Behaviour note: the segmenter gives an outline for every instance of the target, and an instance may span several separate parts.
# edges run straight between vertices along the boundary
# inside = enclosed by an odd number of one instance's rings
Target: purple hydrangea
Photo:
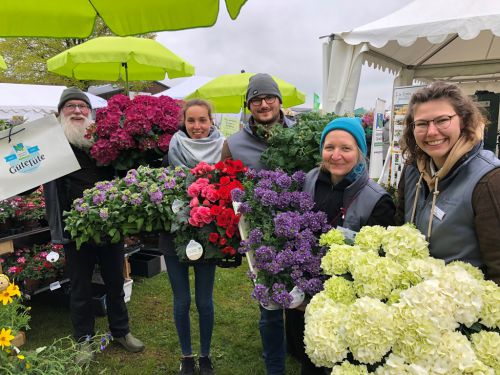
[[[151,202],[155,204],[159,204],[161,203],[163,198],[163,194],[161,190],[157,190],[157,191],[150,192],[149,195]]]
[[[297,183],[299,191],[300,190],[302,189],[305,182],[305,180],[306,174],[302,171],[296,171],[296,172],[292,174],[292,180]]]
[[[284,190],[288,190],[291,187],[292,183],[292,178],[288,176],[289,175],[283,173],[276,179],[276,183],[278,186],[279,187]]]
[[[103,192],[97,192],[99,193],[95,193],[92,198],[93,204],[98,205],[102,203],[106,200],[106,194]]]

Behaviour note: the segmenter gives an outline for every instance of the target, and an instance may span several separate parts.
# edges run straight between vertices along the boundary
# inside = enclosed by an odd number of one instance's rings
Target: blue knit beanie
[[[328,133],[334,130],[343,130],[349,133],[353,136],[362,152],[366,156],[367,152],[367,148],[365,132],[361,124],[361,119],[357,118],[341,117],[343,118],[337,118],[328,123],[324,129],[321,136],[320,143],[320,153],[322,152],[324,141]]]

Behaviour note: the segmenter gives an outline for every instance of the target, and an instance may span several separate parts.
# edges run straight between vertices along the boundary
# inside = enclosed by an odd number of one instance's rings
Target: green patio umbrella
[[[237,113],[245,107],[245,98],[249,80],[255,73],[246,73],[230,74],[220,76],[210,81],[192,93],[185,97],[186,100],[195,98],[199,98],[208,100],[214,105],[216,112],[223,113]],[[273,77],[280,89],[283,101],[283,107],[287,108],[301,104],[305,102],[306,98],[305,94],[300,91],[293,85],[276,77]]]
[[[4,69],[3,70],[7,69],[7,66],[2,56],[0,54],[0,69]]]
[[[194,67],[159,43],[151,39],[131,37],[99,37],[71,48],[47,60],[47,68],[51,72],[80,80],[96,80],[111,81],[124,80],[128,91],[128,81],[159,80],[164,79],[167,73],[170,79],[194,75]]]
[[[65,37],[84,38],[89,37],[93,30],[96,17],[99,15],[114,34],[121,36],[126,36],[158,31],[177,30],[201,27],[208,27],[214,25],[217,19],[219,11],[219,0],[122,0],[118,1],[102,0],[1,0],[0,5],[0,37]],[[247,0],[225,0],[226,6],[230,16],[234,20]]]

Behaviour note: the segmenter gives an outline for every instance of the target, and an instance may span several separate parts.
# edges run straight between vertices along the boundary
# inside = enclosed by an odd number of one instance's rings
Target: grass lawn
[[[162,273],[152,278],[134,278],[132,297],[128,305],[131,331],[146,344],[146,351],[136,354],[128,353],[121,349],[118,344],[112,343],[103,353],[98,355],[90,373],[97,374],[144,375],[167,374],[177,374],[179,365],[180,349],[173,320],[172,294],[166,273]],[[258,329],[259,311],[257,303],[250,296],[252,286],[246,275],[247,266],[245,262],[241,267],[234,269],[217,268],[214,294],[215,312],[215,324],[212,342],[212,356],[217,375],[251,375],[266,374],[261,356],[261,343]],[[31,330],[27,332],[28,341],[24,349],[31,349],[48,344],[55,338],[72,335],[68,305],[48,294],[32,300],[32,311]],[[191,309],[193,349],[196,354],[199,350],[198,321],[193,295]],[[288,357],[286,373],[292,375],[300,373],[300,367],[297,361]],[[107,318],[98,317],[96,321],[96,329],[100,334],[107,331]],[[191,282],[193,294],[193,275],[191,271]]]

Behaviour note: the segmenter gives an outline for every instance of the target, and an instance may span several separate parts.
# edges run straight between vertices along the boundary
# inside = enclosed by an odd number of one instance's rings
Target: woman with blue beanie
[[[394,224],[395,205],[390,195],[380,186],[368,178],[366,163],[367,144],[364,130],[358,118],[344,118],[336,119],[327,124],[322,133],[320,141],[321,164],[309,172],[306,176],[304,191],[309,192],[315,201],[315,209],[323,211],[327,214],[329,222],[333,227],[342,227],[356,232],[366,225],[379,225],[386,226]],[[304,305],[302,308],[286,311],[286,332],[289,351],[298,356],[301,361],[301,375],[306,375],[324,374],[323,369],[315,367],[304,352],[303,336],[304,326]]]

